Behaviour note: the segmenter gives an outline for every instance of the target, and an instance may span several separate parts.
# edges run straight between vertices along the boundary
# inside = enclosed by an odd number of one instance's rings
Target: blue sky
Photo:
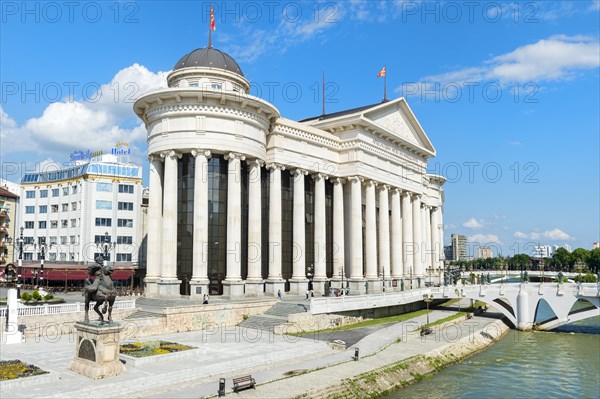
[[[405,97],[439,153],[430,163],[430,172],[446,175],[444,221],[447,233],[465,233],[473,243],[497,245],[504,255],[532,252],[532,243],[590,248],[600,237],[600,142],[600,96],[599,1],[553,2],[493,2],[351,1],[347,2],[213,2],[216,12],[215,47],[233,55],[252,84],[252,93],[274,103],[284,117],[300,119],[322,113],[319,94],[322,67],[327,78],[327,113],[381,101],[383,81],[375,76],[386,64],[388,98]],[[67,161],[72,150],[108,150],[118,141],[128,141],[147,173],[145,131],[131,109],[137,95],[165,84],[164,77],[182,55],[207,43],[209,2],[193,1],[1,2],[0,36],[0,151],[3,177],[17,182],[24,171],[52,168]]]

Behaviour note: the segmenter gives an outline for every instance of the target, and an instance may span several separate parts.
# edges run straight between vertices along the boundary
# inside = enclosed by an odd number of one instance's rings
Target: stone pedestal
[[[119,361],[119,339],[122,328],[119,323],[100,324],[102,323],[96,321],[88,323],[78,322],[74,325],[76,331],[75,352],[75,356],[69,365],[69,369],[92,379],[101,379],[106,377],[119,375],[125,373],[125,366]]]
[[[314,280],[313,278],[313,289],[315,296],[321,296],[325,295],[325,287],[328,280],[327,278],[322,278],[324,279],[319,278],[315,278]]]
[[[245,286],[244,281],[229,281],[225,280],[223,283],[223,296],[231,298],[244,298],[245,289],[244,291]]]
[[[264,281],[262,280],[246,280],[245,285],[245,292],[246,296],[263,296],[264,294]]]
[[[381,279],[370,279],[368,280],[367,281],[367,292],[370,294],[375,294],[382,293],[383,291],[383,283]]]
[[[307,290],[308,290],[308,286],[309,280],[307,279],[301,279],[293,280],[294,279],[290,280],[290,290],[289,294],[294,295],[305,295]]]
[[[158,296],[158,288],[157,284],[159,280],[158,278],[152,278],[146,277],[144,280],[145,286],[144,291],[144,295],[147,297],[154,297]]]
[[[362,295],[366,294],[366,284],[365,286],[366,280],[364,279],[355,278],[353,279],[349,279],[348,281],[349,295]]]
[[[209,294],[209,280],[190,280],[190,299],[202,299],[205,294]]]
[[[265,294],[269,296],[277,297],[278,292],[281,292],[282,295],[285,294],[285,280],[281,279],[279,280],[271,279],[267,279],[265,283]]]
[[[15,344],[24,342],[24,336],[18,325],[18,306],[17,289],[12,288],[7,291],[7,318],[6,325],[1,327],[5,330],[2,334],[2,344]]]
[[[158,293],[157,296],[163,298],[175,298],[179,299],[181,296],[180,292],[180,288],[181,280],[175,279],[160,279],[157,284]]]

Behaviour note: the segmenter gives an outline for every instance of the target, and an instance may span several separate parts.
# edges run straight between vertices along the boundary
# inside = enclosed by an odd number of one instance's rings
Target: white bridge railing
[[[18,316],[33,316],[49,314],[60,314],[82,312],[85,310],[85,304],[80,302],[75,303],[71,303],[51,305],[47,304],[36,306],[24,306],[20,305],[18,308]],[[136,306],[135,298],[130,300],[116,301],[115,302],[112,309],[134,309]],[[0,308],[0,317],[6,317],[6,308]],[[90,302],[90,309],[92,309],[96,302]]]

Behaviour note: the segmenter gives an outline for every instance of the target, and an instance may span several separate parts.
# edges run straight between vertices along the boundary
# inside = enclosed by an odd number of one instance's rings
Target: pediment
[[[379,127],[388,134],[392,134],[395,138],[431,152],[435,153],[435,149],[416,119],[414,115],[404,100],[400,99],[367,111],[362,116],[375,126]]]

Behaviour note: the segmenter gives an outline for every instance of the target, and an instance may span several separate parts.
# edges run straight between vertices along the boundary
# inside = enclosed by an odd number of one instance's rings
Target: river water
[[[556,332],[520,332],[512,329],[505,337],[488,349],[467,359],[463,362],[445,369],[420,382],[399,390],[386,397],[390,399],[421,398],[431,399],[440,398],[478,398],[495,399],[518,398],[600,398],[600,317],[596,317],[562,327]]]

